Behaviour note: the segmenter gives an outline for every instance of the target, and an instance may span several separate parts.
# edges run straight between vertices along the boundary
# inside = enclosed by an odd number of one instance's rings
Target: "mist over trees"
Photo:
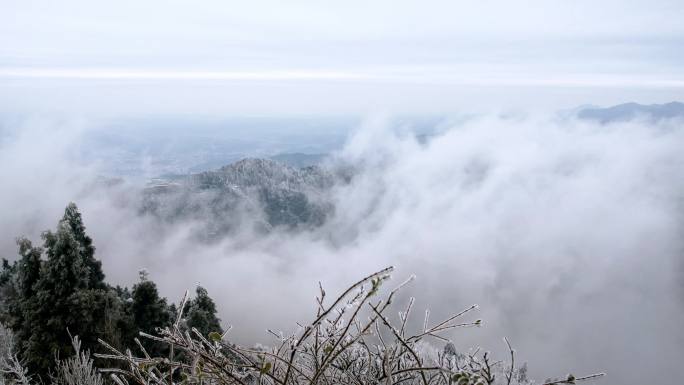
[[[206,288],[197,285],[193,299],[186,294],[177,308],[161,296],[146,270],[139,271],[139,281],[131,288],[108,285],[77,206],[70,202],[56,228],[43,233],[40,248],[24,237],[17,238],[19,259],[12,263],[3,258],[0,283],[0,383],[28,385],[51,383],[60,385],[149,384],[271,384],[275,385],[322,384],[356,384],[395,383],[452,385],[530,384],[526,364],[515,367],[515,353],[507,339],[511,362],[494,361],[488,352],[459,353],[450,341],[442,349],[424,343],[425,338],[448,342],[441,334],[456,328],[480,326],[481,320],[461,320],[476,309],[476,304],[435,324],[426,312],[423,330],[410,335],[408,320],[414,301],[413,297],[399,316],[399,325],[394,325],[387,314],[397,291],[412,281],[412,277],[389,292],[380,288],[390,277],[392,266],[367,276],[351,286],[330,303],[322,286],[317,299],[316,319],[291,335],[269,331],[278,340],[273,347],[242,347],[229,343],[217,315],[217,307]],[[582,377],[569,376],[563,379],[549,380],[545,384],[571,383],[604,375],[600,373]],[[131,352],[133,346],[141,355]]]
[[[322,226],[335,210],[330,199],[330,191],[336,183],[343,182],[345,176],[339,169],[330,169],[313,165],[299,168],[274,160],[247,158],[214,170],[168,178],[158,178],[156,182],[142,191],[139,212],[168,223],[181,223],[191,221],[203,224],[195,235],[204,242],[221,240],[247,227],[264,234],[275,229],[286,229],[292,231],[312,229]]]
[[[262,187],[276,191],[310,183],[269,183],[268,176],[280,169],[263,162],[244,162],[197,179],[207,183],[193,183],[193,173],[180,185],[154,197],[163,210],[139,213],[140,193],[158,181],[125,181],[104,187],[90,181],[106,173],[104,168],[89,169],[70,156],[81,144],[59,129],[23,130],[20,141],[10,138],[1,143],[0,156],[9,166],[3,169],[2,236],[0,255],[12,261],[20,257],[13,237],[25,233],[34,247],[44,247],[39,231],[50,228],[54,234],[67,201],[76,199],[110,285],[121,285],[121,297],[129,298],[141,266],[147,267],[161,297],[174,298],[200,281],[217,303],[222,318],[235,326],[232,343],[267,342],[262,332],[268,328],[301,322],[318,279],[334,290],[368,272],[396,264],[402,273],[416,273],[419,278],[411,289],[439,317],[453,304],[480,303],[487,328],[464,334],[458,348],[481,345],[491,349],[501,348],[501,335],[510,337],[530,365],[530,376],[541,379],[574,369],[585,372],[607,370],[616,384],[646,383],[676,369],[682,353],[681,249],[682,133],[680,121],[597,123],[591,120],[532,115],[528,118],[484,116],[459,125],[445,125],[436,135],[420,139],[381,119],[368,121],[331,162],[354,165],[350,183],[337,183],[322,196],[335,205],[322,225],[300,229],[277,225],[267,232],[254,231],[249,222],[265,218],[262,211],[224,233],[209,241],[199,236],[236,219],[218,199],[224,191],[249,192],[244,197],[255,198]],[[272,201],[275,215],[294,207],[288,200],[275,199],[254,204],[255,209]],[[106,324],[128,342],[136,332],[112,322]],[[650,363],[649,370],[635,370],[630,360]],[[188,208],[174,221],[174,208]],[[654,350],[664,359],[650,361]],[[116,317],[121,325],[133,321]],[[633,317],[634,309],[641,309],[641,316]],[[113,346],[125,345],[113,337]],[[559,352],[561,360],[547,352]]]
[[[140,272],[140,280],[131,289],[111,286],[106,282],[101,263],[96,257],[92,239],[88,236],[80,213],[75,203],[69,203],[55,230],[45,231],[42,236],[42,247],[34,246],[31,240],[21,237],[17,239],[19,257],[13,264],[4,259],[0,279],[1,304],[0,321],[12,331],[20,360],[33,375],[46,380],[55,369],[55,358],[66,358],[78,353],[72,336],[78,336],[78,348],[86,351],[100,351],[99,339],[105,340],[121,349],[132,345],[139,332],[153,333],[159,328],[170,325],[176,317],[177,309],[159,295],[156,285],[144,270]],[[196,327],[206,333],[221,331],[216,308],[206,289],[197,287],[197,299],[188,302],[188,328]],[[153,355],[164,354],[167,348],[146,340],[146,349]]]

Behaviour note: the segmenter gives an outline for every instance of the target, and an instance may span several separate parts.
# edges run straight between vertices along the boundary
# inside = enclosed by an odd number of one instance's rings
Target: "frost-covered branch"
[[[431,337],[439,341],[448,341],[444,334],[454,328],[481,326],[481,320],[465,320],[477,307],[473,305],[431,325],[426,313],[422,329],[410,334],[407,321],[413,307],[413,297],[400,313],[396,327],[390,313],[396,293],[414,278],[411,278],[385,294],[381,286],[388,280],[393,269],[390,267],[369,275],[349,287],[331,302],[326,302],[326,293],[321,284],[314,319],[290,334],[268,330],[277,339],[271,348],[245,348],[225,342],[225,334],[214,332],[204,335],[194,328],[188,329],[183,326],[183,311],[187,295],[182,300],[178,317],[172,326],[158,330],[157,336],[140,332],[142,337],[169,345],[172,353],[167,357],[151,357],[138,341],[141,354],[136,356],[129,350],[122,352],[101,340],[108,353],[95,356],[120,362],[120,367],[105,370],[117,385],[144,384],[164,385],[196,383],[200,384],[279,385],[362,385],[373,384],[440,385],[531,384],[526,375],[526,367],[514,368],[515,354],[509,343],[510,363],[491,360],[489,353],[459,354],[450,342],[441,353],[425,340]],[[577,381],[596,377],[588,376],[572,380]]]
[[[16,351],[15,350],[15,343],[14,336],[11,330],[0,323],[0,380],[3,384],[13,384],[30,385],[31,379],[28,372],[19,359]]]
[[[57,359],[56,364],[56,373],[52,378],[53,385],[105,385],[102,377],[93,365],[93,361],[89,352],[81,350],[81,342],[77,335],[72,338],[72,344],[74,351],[74,355],[66,360]]]

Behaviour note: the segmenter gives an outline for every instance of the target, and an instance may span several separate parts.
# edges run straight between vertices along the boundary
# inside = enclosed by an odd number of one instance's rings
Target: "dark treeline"
[[[35,246],[31,240],[23,237],[18,239],[18,257],[13,263],[3,258],[0,276],[0,321],[14,332],[20,358],[30,372],[44,379],[49,378],[57,357],[68,357],[74,353],[70,336],[79,335],[84,349],[94,352],[103,350],[97,340],[102,339],[121,349],[135,345],[134,339],[141,332],[154,333],[157,328],[168,326],[177,318],[178,308],[159,295],[156,284],[141,270],[139,281],[131,288],[108,285],[101,264],[96,257],[92,239],[87,235],[85,226],[76,205],[72,203],[66,207],[64,215],[54,231],[45,231],[42,235],[42,246]],[[214,332],[222,332],[215,305],[205,288],[198,287],[194,299],[187,302],[184,311],[184,327],[197,329],[204,335]],[[163,356],[167,347],[148,340],[143,343],[152,356]]]

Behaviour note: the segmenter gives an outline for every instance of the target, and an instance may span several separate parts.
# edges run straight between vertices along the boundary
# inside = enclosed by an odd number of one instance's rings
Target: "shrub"
[[[183,327],[183,313],[188,297],[187,292],[181,302],[176,320],[172,326],[159,329],[157,335],[140,332],[142,337],[171,346],[169,357],[151,356],[136,338],[140,355],[133,355],[129,349],[123,352],[100,340],[110,353],[95,356],[121,362],[121,368],[104,369],[118,385],[141,384],[194,384],[285,385],[318,384],[330,385],[405,384],[440,385],[528,384],[525,365],[519,368],[514,367],[515,354],[509,343],[510,362],[493,361],[488,353],[459,354],[450,344],[440,353],[424,341],[431,339],[448,341],[442,334],[456,328],[480,326],[481,320],[465,321],[476,306],[471,306],[436,323],[430,323],[427,312],[421,330],[408,332],[407,322],[415,300],[410,300],[400,313],[399,322],[394,324],[388,316],[397,292],[414,278],[411,278],[382,296],[381,285],[390,278],[391,267],[370,275],[355,283],[331,302],[326,302],[326,294],[321,286],[314,320],[290,335],[269,331],[278,341],[272,348],[248,348],[226,343],[226,333],[214,331],[204,335],[195,328],[188,330]],[[550,381],[545,385],[571,383],[603,375],[597,374],[579,378],[570,375],[564,380]]]

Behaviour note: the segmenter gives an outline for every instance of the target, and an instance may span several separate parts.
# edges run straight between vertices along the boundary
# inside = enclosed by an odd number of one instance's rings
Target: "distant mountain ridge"
[[[674,101],[664,104],[654,104],[646,105],[635,103],[629,103],[621,104],[606,108],[594,107],[581,108],[577,113],[577,117],[581,119],[591,120],[599,122],[603,124],[614,122],[623,122],[638,119],[644,119],[650,121],[658,121],[666,119],[671,119],[684,118],[684,103]]]

